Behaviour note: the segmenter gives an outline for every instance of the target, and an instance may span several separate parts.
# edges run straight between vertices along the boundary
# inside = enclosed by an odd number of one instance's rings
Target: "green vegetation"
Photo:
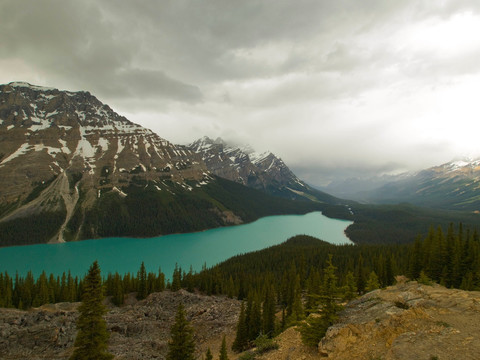
[[[353,204],[351,207],[354,214],[352,218],[355,222],[345,230],[348,237],[357,244],[397,244],[413,242],[419,233],[425,236],[431,224],[437,224],[446,230],[451,222],[458,223],[463,223],[466,227],[475,228],[480,226],[480,214],[476,214],[471,212],[440,210],[430,209],[407,204],[389,205],[369,205]]]
[[[131,184],[121,189],[129,196],[123,197],[115,191],[104,192],[92,208],[85,210],[78,207],[74,215],[67,226],[69,232],[74,233],[82,231],[79,238],[83,239],[116,236],[155,236],[161,234],[198,231],[225,225],[221,211],[231,210],[245,222],[250,222],[264,216],[287,214],[301,214],[321,209],[319,205],[308,201],[294,201],[270,196],[264,193],[221,178],[215,178],[215,180],[201,187],[194,186],[190,192],[178,184],[165,180],[170,191],[158,191],[154,183]]]
[[[246,300],[245,313],[247,340],[243,337],[236,341],[235,350],[239,351],[252,342],[261,333],[271,337],[289,323],[293,323],[315,311],[324,287],[326,271],[323,267],[332,255],[331,262],[335,269],[339,293],[347,300],[370,289],[392,285],[396,274],[404,274],[423,283],[438,282],[446,286],[470,290],[480,290],[480,241],[477,231],[464,230],[461,224],[456,232],[451,224],[445,234],[440,226],[436,231],[432,228],[424,239],[419,238],[412,244],[370,245],[348,245],[336,246],[308,236],[296,236],[282,244],[259,251],[233,257],[209,269],[205,268],[197,274],[191,269],[187,272],[178,267],[174,271],[171,282],[165,284],[166,278],[162,271],[146,273],[141,264],[138,274],[108,274],[104,281],[107,296],[111,296],[113,304],[122,305],[124,294],[135,292],[142,298],[153,292],[158,292],[170,287],[173,291],[184,288],[190,291],[199,290],[207,294],[221,294]],[[60,277],[43,273],[35,280],[31,272],[24,277],[17,276],[13,278],[6,272],[0,274],[0,306],[24,309],[48,302],[79,301],[84,281],[65,273]],[[280,324],[275,322],[273,314],[279,307],[284,313],[284,321]],[[264,316],[258,321],[258,313]]]
[[[167,360],[194,360],[195,343],[193,337],[193,329],[187,320],[183,304],[179,304],[174,323],[171,328],[171,339],[168,344]]]
[[[210,347],[208,347],[205,357],[205,360],[213,360],[213,354],[211,352]]]
[[[219,355],[219,360],[229,360],[227,352],[226,339],[225,335],[224,334],[222,341],[221,347]]]
[[[437,282],[446,286],[470,290],[480,290],[480,240],[477,231],[465,230],[461,223],[457,229],[451,223],[446,233],[439,226],[436,230],[432,227],[424,239],[419,238],[412,244],[371,245],[333,245],[308,236],[296,236],[282,244],[259,251],[237,256],[210,268],[204,267],[200,273],[186,272],[176,265],[172,277],[172,281],[165,284],[165,276],[161,271],[147,274],[143,262],[136,275],[109,274],[102,284],[115,305],[122,305],[125,293],[136,292],[139,299],[153,292],[162,291],[167,288],[173,291],[183,288],[189,291],[200,291],[207,294],[222,294],[244,300],[241,307],[236,336],[231,348],[239,353],[255,346],[271,347],[268,340],[289,326],[299,323],[304,343],[317,344],[329,326],[334,323],[340,303],[366,291],[393,284],[395,275],[404,274],[423,283]],[[61,278],[43,273],[35,280],[30,272],[25,278],[17,276],[13,279],[6,272],[0,275],[0,306],[26,309],[49,302],[78,300],[79,294],[89,292],[88,277],[81,281],[63,273]],[[178,349],[176,344],[186,344],[189,332],[183,309],[179,309],[177,322],[184,325],[172,328],[172,349]],[[173,340],[178,332],[185,338],[181,342]],[[281,321],[274,316],[279,312],[283,315]],[[398,302],[397,307],[405,308],[405,304]],[[255,352],[247,356],[255,357]]]
[[[16,218],[12,220],[4,222],[0,222],[0,246],[28,245],[48,242],[57,232],[65,220],[66,212],[64,209],[59,211],[51,212],[44,212],[26,217],[20,218]]]
[[[109,336],[103,316],[106,312],[106,308],[103,304],[103,291],[102,280],[100,274],[100,269],[96,260],[90,268],[88,273],[85,278],[84,282],[82,298],[82,303],[79,308],[79,317],[77,321],[77,333],[74,345],[74,351],[69,360],[81,360],[92,359],[107,360],[115,357],[107,351],[107,343]]]

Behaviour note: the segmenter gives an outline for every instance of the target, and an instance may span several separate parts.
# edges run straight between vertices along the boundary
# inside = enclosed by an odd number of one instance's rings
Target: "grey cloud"
[[[3,0],[0,4],[0,60],[22,61],[51,86],[90,91],[115,108],[138,117],[133,120],[156,129],[162,135],[170,132],[187,136],[185,128],[192,132],[191,141],[204,130],[209,136],[232,134],[262,150],[262,144],[290,162],[291,166],[308,175],[308,167],[336,173],[358,171],[376,172],[402,165],[401,158],[422,151],[426,154],[437,150],[408,148],[400,141],[410,136],[397,125],[393,132],[391,124],[413,121],[390,113],[399,110],[398,103],[408,105],[407,96],[416,97],[424,89],[441,82],[455,82],[455,78],[480,72],[477,53],[473,48],[470,56],[439,59],[434,53],[406,53],[392,39],[395,32],[417,22],[434,17],[445,18],[462,11],[480,12],[480,2],[469,0],[434,2],[428,0],[387,1],[383,0],[209,0],[199,1],[189,0],[133,1],[129,0],[81,1],[38,0],[34,1]],[[17,75],[1,70],[3,78]],[[182,129],[165,129],[166,123]],[[412,117],[416,115],[413,110],[404,113]],[[15,77],[7,80],[29,80]],[[149,122],[142,119],[142,112]]]
[[[52,82],[57,79],[67,80],[73,88],[86,89],[104,97],[130,97],[135,96],[158,97],[171,100],[190,102],[199,102],[202,96],[199,88],[169,76],[159,69],[142,69],[135,66],[134,62],[136,55],[140,50],[140,44],[134,36],[128,36],[128,29],[116,28],[112,22],[103,15],[96,2],[80,2],[36,1],[23,8],[18,8],[18,2],[13,1],[2,4],[0,31],[4,41],[0,55],[4,58],[10,56],[23,58],[47,74]]]

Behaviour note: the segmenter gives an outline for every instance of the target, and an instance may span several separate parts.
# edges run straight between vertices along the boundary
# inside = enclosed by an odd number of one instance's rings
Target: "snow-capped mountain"
[[[161,177],[179,181],[190,179],[201,180],[206,169],[199,159],[189,149],[172,144],[151,131],[131,122],[117,114],[88,92],[70,92],[38,87],[23,83],[11,83],[0,87],[0,131],[2,135],[0,170],[7,176],[2,178],[2,187],[7,184],[10,191],[2,193],[2,202],[25,196],[30,188],[24,179],[29,178],[29,184],[48,181],[54,176],[79,172],[88,177],[101,189],[114,187],[131,179],[133,175],[143,174],[144,179],[158,181]],[[28,169],[34,163],[36,171],[29,174]]]
[[[261,190],[273,195],[280,196],[292,199],[305,199],[317,201],[333,200],[333,197],[312,188],[298,178],[287,166],[281,159],[270,152],[258,153],[248,145],[244,146],[236,146],[226,143],[221,137],[214,140],[205,136],[188,145],[189,149],[200,154],[207,167],[213,174],[242,184],[255,189]]]
[[[315,208],[270,197],[215,176],[208,169],[200,154],[184,146],[173,144],[149,130],[131,122],[119,115],[88,92],[72,92],[36,86],[21,82],[0,85],[0,246],[65,241],[114,236],[153,236],[175,232],[187,232],[251,221],[261,216],[311,211]],[[259,197],[264,206],[254,206]],[[258,169],[264,162],[258,159]]]
[[[401,177],[398,181],[391,182],[369,192],[366,197],[372,202],[390,203],[401,202],[408,202],[418,205],[445,209],[458,210],[480,211],[480,159],[463,159],[452,161],[444,164],[420,171],[420,172]]]
[[[159,190],[170,188],[173,183],[188,189],[194,186],[201,186],[209,181],[210,177],[206,168],[200,157],[185,147],[172,144],[151,131],[136,124],[119,115],[88,92],[70,92],[36,86],[21,82],[0,85],[0,198],[2,223],[47,211],[66,213],[61,229],[65,228],[74,215],[80,202],[88,208],[104,193],[115,192],[121,196],[126,196],[124,189],[133,184],[143,186],[150,183]],[[63,231],[58,231],[57,241],[63,241]]]

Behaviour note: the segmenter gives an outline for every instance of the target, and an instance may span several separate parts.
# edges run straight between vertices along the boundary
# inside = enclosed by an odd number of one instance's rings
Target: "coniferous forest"
[[[342,304],[366,292],[394,284],[396,275],[404,275],[425,284],[436,282],[448,287],[469,290],[480,290],[480,239],[477,231],[451,225],[446,229],[431,227],[425,238],[417,237],[415,242],[407,244],[353,245],[334,245],[309,236],[302,235],[296,236],[279,245],[255,252],[236,256],[210,268],[205,267],[199,272],[194,272],[190,266],[188,272],[177,265],[168,281],[160,268],[155,272],[147,272],[143,261],[136,274],[108,274],[101,279],[97,270],[102,294],[96,297],[108,296],[113,305],[123,306],[126,294],[135,293],[138,300],[146,298],[151,293],[184,289],[190,292],[198,291],[208,295],[221,295],[242,300],[235,341],[230,345],[234,351],[241,352],[256,347],[255,353],[250,350],[247,354],[259,354],[277,346],[272,338],[290,326],[297,325],[305,345],[316,346],[331,325],[335,323],[338,311],[342,309]],[[44,271],[36,280],[30,271],[25,277],[0,272],[0,307],[27,309],[48,303],[84,301],[92,286],[91,269],[83,280],[65,273],[61,276],[47,275]],[[174,348],[173,338],[169,348]]]
[[[414,243],[404,244],[358,245],[335,245],[307,236],[296,236],[279,245],[255,252],[236,256],[210,268],[204,267],[199,273],[176,267],[169,281],[161,269],[155,272],[147,272],[143,263],[139,267],[137,274],[108,274],[102,278],[106,296],[111,296],[113,304],[122,305],[124,294],[136,292],[139,300],[151,293],[170,289],[174,291],[184,288],[189,291],[197,290],[207,294],[220,294],[247,300],[248,298],[262,306],[267,295],[274,299],[274,304],[284,308],[286,319],[293,314],[296,297],[320,293],[325,276],[325,268],[330,260],[335,270],[336,282],[339,289],[354,289],[354,295],[364,293],[370,277],[374,276],[378,282],[378,286],[383,287],[393,284],[395,275],[405,275],[411,279],[428,278],[445,286],[471,290],[480,290],[480,243],[478,231],[451,224],[446,230],[432,227],[424,238],[418,237]],[[43,273],[35,279],[30,271],[25,277],[0,272],[0,306],[26,309],[47,303],[80,301],[83,288],[84,280],[66,273],[61,276]],[[307,309],[312,304],[307,300]]]

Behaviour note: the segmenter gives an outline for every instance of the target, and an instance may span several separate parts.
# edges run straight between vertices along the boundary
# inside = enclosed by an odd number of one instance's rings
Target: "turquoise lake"
[[[196,233],[174,234],[151,238],[109,238],[58,244],[48,244],[0,248],[0,272],[7,271],[13,277],[17,271],[23,277],[31,269],[36,278],[44,270],[49,274],[59,275],[70,270],[73,276],[84,276],[92,262],[98,260],[103,275],[116,271],[122,274],[129,272],[136,274],[143,260],[148,271],[158,272],[159,266],[169,279],[177,262],[187,272],[191,265],[195,271],[199,271],[204,263],[209,267],[235,255],[258,250],[281,243],[293,236],[300,234],[310,235],[334,244],[352,243],[345,235],[344,230],[353,222],[328,218],[316,211],[305,215],[293,215],[273,216],[262,218],[252,223],[229,227],[218,228]]]

